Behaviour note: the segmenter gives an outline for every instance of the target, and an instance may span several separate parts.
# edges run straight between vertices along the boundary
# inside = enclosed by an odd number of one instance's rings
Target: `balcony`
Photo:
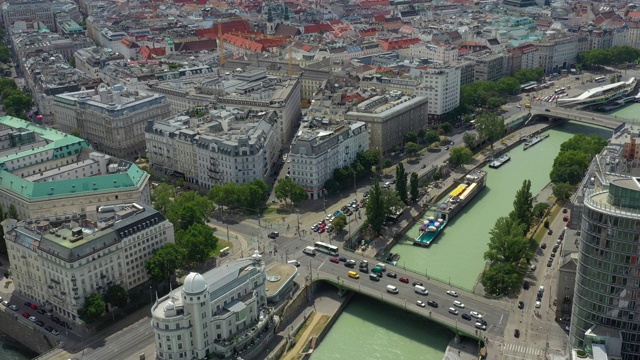
[[[259,321],[254,325],[235,334],[229,339],[214,340],[214,353],[225,354],[232,353],[234,349],[242,349],[241,351],[245,350],[251,346],[267,332],[273,324],[272,323],[272,318],[273,312],[271,308],[261,308],[261,311],[265,311],[266,315],[263,320]]]

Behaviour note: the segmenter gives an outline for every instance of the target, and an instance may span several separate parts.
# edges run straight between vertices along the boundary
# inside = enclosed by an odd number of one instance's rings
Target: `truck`
[[[316,248],[311,246],[308,246],[303,249],[303,253],[311,256],[315,256],[316,254]]]
[[[371,272],[376,274],[381,277],[384,271],[385,270],[381,267],[377,265],[378,266],[373,267],[371,271]]]

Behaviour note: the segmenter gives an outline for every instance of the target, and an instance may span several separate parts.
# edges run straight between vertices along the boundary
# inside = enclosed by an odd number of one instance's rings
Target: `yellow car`
[[[348,275],[350,278],[359,279],[360,277],[360,276],[357,272],[353,271],[349,271],[348,274]]]

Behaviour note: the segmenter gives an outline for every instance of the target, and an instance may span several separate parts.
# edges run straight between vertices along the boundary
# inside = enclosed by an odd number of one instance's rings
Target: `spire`
[[[287,21],[289,20],[289,11],[287,6],[285,4],[284,11],[284,20]]]
[[[273,16],[272,11],[270,6],[268,7],[267,22],[273,22]]]

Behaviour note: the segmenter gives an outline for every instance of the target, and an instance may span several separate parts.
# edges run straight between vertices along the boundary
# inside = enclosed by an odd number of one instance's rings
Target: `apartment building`
[[[15,206],[20,219],[33,218],[58,218],[70,214],[84,214],[87,208],[96,204],[105,205],[120,204],[124,202],[132,202],[150,204],[149,175],[134,164],[94,151],[86,140],[52,129],[20,119],[6,116],[0,119],[0,204],[7,210],[11,204]]]
[[[422,59],[427,59],[438,63],[445,64],[450,64],[458,60],[458,50],[455,46],[445,45],[440,46],[432,44],[417,44],[407,49],[410,55],[415,58]]]
[[[145,154],[146,149],[144,133],[144,129],[148,120],[157,121],[170,117],[170,105],[163,95],[142,93],[137,91],[128,91],[122,84],[111,87],[102,84],[97,89],[55,95],[53,108],[56,115],[56,123],[59,129],[68,133],[79,130],[80,136],[88,140],[96,149],[109,155],[127,159],[132,159]]]
[[[132,203],[132,204],[101,206],[95,203],[90,211],[84,214],[70,213],[61,218],[40,217],[23,220],[7,219],[2,222],[13,281],[16,290],[21,296],[42,308],[50,310],[76,323],[81,323],[77,313],[84,305],[85,297],[95,292],[104,294],[111,285],[120,285],[126,290],[130,290],[144,283],[149,279],[143,263],[152,256],[153,251],[167,243],[174,242],[174,229],[172,224],[161,214],[148,205]]]
[[[635,360],[640,352],[640,319],[637,315],[638,278],[640,274],[640,263],[638,259],[638,243],[640,239],[640,169],[638,165],[640,146],[638,140],[640,129],[636,126],[628,127],[615,131],[608,146],[593,161],[586,177],[580,187],[574,200],[571,221],[572,227],[579,231],[579,249],[572,309],[569,341],[574,348],[603,352],[611,358]]]
[[[509,49],[507,55],[507,62],[505,74],[510,76],[523,69],[534,69],[540,67],[540,57],[538,53],[538,48],[532,44],[525,44]]]
[[[567,36],[552,39],[548,39],[537,44],[539,57],[540,57],[540,66],[544,69],[546,74],[550,74],[556,72],[563,68],[568,69],[571,65],[576,63],[578,52],[578,36]]]
[[[384,153],[390,151],[396,146],[402,145],[406,133],[412,131],[417,132],[428,129],[433,124],[428,119],[428,98],[423,96],[408,96],[400,91],[392,91],[385,95],[378,95],[357,105],[356,110],[348,112],[344,115],[345,120],[364,122],[369,130],[369,149],[379,149]]]
[[[163,360],[188,359],[201,359],[212,356],[218,358],[233,358],[252,344],[271,338],[267,332],[273,330],[268,328],[273,326],[273,312],[267,305],[267,277],[265,273],[265,265],[260,255],[256,253],[251,258],[232,261],[202,274],[192,272],[185,278],[183,286],[173,290],[167,295],[157,300],[151,310],[152,320],[151,324],[155,335],[156,357]],[[270,282],[269,286],[276,285]]]
[[[506,64],[507,63],[505,54],[500,53],[496,54],[486,53],[480,53],[470,58],[475,61],[474,74],[474,81],[497,81],[505,76]]]
[[[324,183],[332,177],[335,169],[351,165],[356,159],[356,153],[369,150],[369,135],[366,124],[362,122],[355,122],[351,123],[339,122],[335,124],[323,124],[322,121],[312,120],[300,131],[292,141],[290,154],[290,168],[292,181],[304,187],[310,199],[317,199],[324,198]]]
[[[281,117],[276,111],[249,110],[228,107],[224,109],[208,110],[205,116],[196,119],[183,114],[157,122],[149,121],[145,130],[148,157],[153,167],[158,171],[184,179],[189,182],[209,189],[214,185],[230,182],[241,184],[258,179],[264,181],[274,173],[276,164],[280,158],[282,145],[279,128]]]
[[[437,122],[441,120],[443,115],[458,107],[460,102],[460,76],[461,72],[460,67],[452,66],[440,66],[436,65],[430,67],[424,71],[423,80],[424,94],[428,99],[428,114],[430,122]]]
[[[12,0],[6,1],[2,4],[2,17],[5,28],[9,28],[17,21],[23,21],[30,22],[34,20],[42,23],[50,30],[56,32],[56,27],[54,15],[52,8],[52,2],[49,0]]]

